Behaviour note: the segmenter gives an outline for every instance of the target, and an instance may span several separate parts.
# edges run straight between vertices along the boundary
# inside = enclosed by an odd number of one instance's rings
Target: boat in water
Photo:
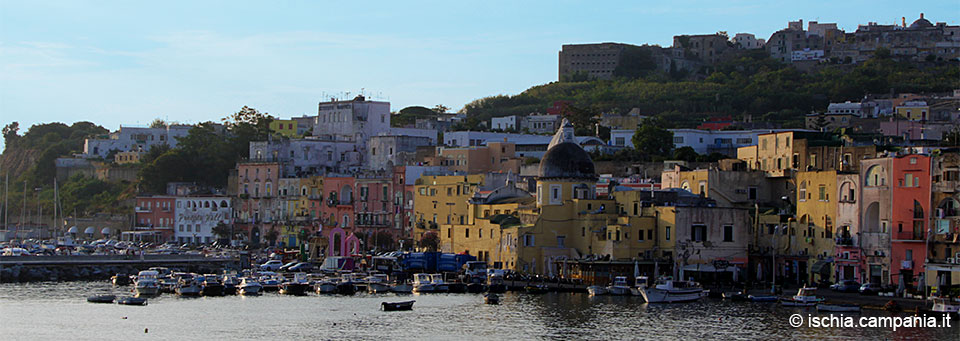
[[[135,289],[138,296],[148,296],[157,295],[159,291],[158,271],[150,270],[139,271],[135,285]]]
[[[283,282],[280,286],[279,292],[282,294],[291,295],[305,295],[308,290],[310,286],[309,282],[305,273],[296,273],[293,279]]]
[[[633,295],[631,288],[627,283],[627,278],[624,276],[617,276],[611,285],[606,287],[607,294],[611,295],[620,296],[628,296]]]
[[[818,312],[860,312],[862,308],[858,305],[854,304],[837,304],[819,303],[815,305]]]
[[[263,288],[261,284],[251,277],[246,277],[241,280],[239,287],[238,294],[245,295],[259,295]]]
[[[340,281],[337,284],[337,293],[343,295],[353,295],[357,292],[356,283],[357,282],[354,275],[350,273],[346,273],[341,275]]]
[[[485,304],[498,305],[500,301],[500,295],[495,293],[487,293],[484,297],[484,302]]]
[[[406,282],[398,282],[391,287],[391,291],[395,293],[402,294],[409,294],[413,292],[413,285],[410,284]]]
[[[222,296],[224,287],[217,276],[213,275],[205,275],[197,278],[197,282],[199,283],[201,290],[201,294],[204,296]]]
[[[315,290],[317,294],[333,294],[337,293],[337,280],[333,279],[326,278],[321,280],[315,284]]]
[[[657,280],[656,286],[649,288],[640,288],[640,293],[648,303],[665,303],[688,302],[699,300],[705,295],[703,288],[697,282],[668,279]]]
[[[129,297],[124,297],[117,299],[117,303],[123,305],[132,305],[143,306],[147,305],[147,299],[145,298],[139,297],[135,297],[127,296]]]
[[[201,293],[201,289],[200,284],[196,281],[195,277],[189,274],[185,274],[180,276],[177,286],[175,289],[176,294],[183,296],[199,296]]]
[[[477,283],[476,282],[468,284],[467,283],[466,290],[469,293],[481,293],[485,291],[486,289],[485,285],[481,283]]]
[[[781,299],[780,304],[784,306],[805,307],[810,307],[815,306],[819,303],[823,301],[823,299],[816,297],[816,288],[812,287],[804,287],[797,290],[797,294],[789,298]]]
[[[748,295],[748,299],[753,302],[777,302],[779,299],[779,297],[774,295]]]
[[[111,281],[113,285],[118,286],[125,286],[131,284],[131,279],[129,275],[125,274],[120,274],[118,273],[111,277]]]
[[[434,292],[449,292],[449,286],[444,280],[442,274],[430,274],[431,282],[434,286]]]
[[[259,280],[259,282],[262,286],[262,291],[278,291],[282,282],[280,278],[276,274],[272,273],[268,273],[262,275]]]
[[[103,294],[105,295],[94,295],[87,297],[87,301],[91,303],[113,303],[116,298],[117,297],[113,295],[109,295]]]
[[[411,301],[395,302],[381,302],[381,309],[384,311],[405,311],[412,310],[414,302],[416,301],[412,300]]]
[[[960,314],[960,303],[952,301],[949,298],[939,297],[932,298],[933,303],[930,309],[920,308],[916,309],[918,314],[944,315],[949,315],[953,317],[958,317]]]
[[[418,273],[414,275],[413,285],[413,292],[422,293],[430,293],[437,292],[436,287],[433,283],[432,279],[430,275],[425,273]]]
[[[225,295],[234,295],[238,293],[238,288],[240,283],[240,279],[235,275],[224,275],[223,280],[222,278],[222,283],[224,287],[223,291]]]
[[[598,296],[607,295],[608,293],[607,287],[603,286],[596,285],[592,285],[587,287],[587,290],[590,296]]]
[[[392,287],[389,284],[387,275],[383,274],[377,274],[367,277],[365,280],[367,284],[367,291],[370,293],[386,293],[391,292]]]
[[[729,299],[733,301],[748,301],[750,300],[748,295],[741,291],[737,292],[724,292],[723,294],[723,298],[725,299]]]

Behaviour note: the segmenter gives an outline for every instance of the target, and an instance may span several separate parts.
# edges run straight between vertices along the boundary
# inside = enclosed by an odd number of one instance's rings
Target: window
[[[699,181],[699,194],[702,196],[707,196],[706,185],[706,181]]]
[[[906,173],[904,177],[904,181],[903,186],[906,187],[914,187],[914,178],[912,174],[910,173]]]
[[[723,228],[724,232],[723,242],[733,242],[733,226],[729,225],[725,225]]]
[[[671,234],[670,233],[671,228],[670,226],[666,226],[665,229],[665,240],[669,241],[670,239]]]
[[[467,228],[463,230],[465,230],[465,238],[469,238],[470,236],[470,230],[471,229]]]
[[[565,236],[557,236],[557,247],[561,248],[565,248]]]
[[[757,200],[757,188],[755,187],[749,187],[748,190],[748,200]]]
[[[638,230],[638,241],[643,242],[644,240],[644,230]]]
[[[674,136],[673,141],[676,144],[680,144],[684,143],[684,137],[682,136]]]
[[[697,242],[702,242],[706,240],[706,226],[704,225],[694,225],[692,226],[691,235],[691,240]]]
[[[651,229],[652,230],[647,230],[647,239],[649,240],[653,240],[653,230]]]
[[[828,197],[826,191],[826,186],[824,185],[819,185],[818,188],[818,200],[823,201],[827,201]]]
[[[804,201],[807,199],[806,182],[807,181],[802,181],[799,187],[798,194],[798,201]]]
[[[531,247],[535,246],[535,243],[534,236],[528,234],[523,236],[523,246],[527,247]]]

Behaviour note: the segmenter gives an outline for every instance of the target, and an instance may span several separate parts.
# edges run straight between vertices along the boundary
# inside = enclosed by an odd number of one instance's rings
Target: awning
[[[830,266],[829,268],[830,261],[818,260],[813,265],[811,269],[814,273],[827,274],[829,274]]]

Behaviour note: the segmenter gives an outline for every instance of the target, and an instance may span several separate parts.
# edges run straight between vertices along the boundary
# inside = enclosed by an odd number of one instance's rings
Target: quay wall
[[[0,282],[63,281],[90,280],[105,280],[116,274],[123,274],[134,275],[151,267],[166,267],[182,271],[202,273],[218,273],[223,269],[237,270],[241,268],[241,258],[221,257],[207,257],[191,255],[146,255],[142,257],[138,255],[92,255],[88,256],[22,256],[18,257],[8,256],[0,256]]]

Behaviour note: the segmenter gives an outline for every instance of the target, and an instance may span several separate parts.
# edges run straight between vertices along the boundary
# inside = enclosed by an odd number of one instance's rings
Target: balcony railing
[[[917,230],[919,231],[914,231],[894,232],[894,240],[904,240],[921,241],[925,240],[925,233],[921,230]]]
[[[841,237],[836,239],[836,245],[839,246],[852,246],[853,244],[853,239],[848,237],[844,238],[845,237]]]

